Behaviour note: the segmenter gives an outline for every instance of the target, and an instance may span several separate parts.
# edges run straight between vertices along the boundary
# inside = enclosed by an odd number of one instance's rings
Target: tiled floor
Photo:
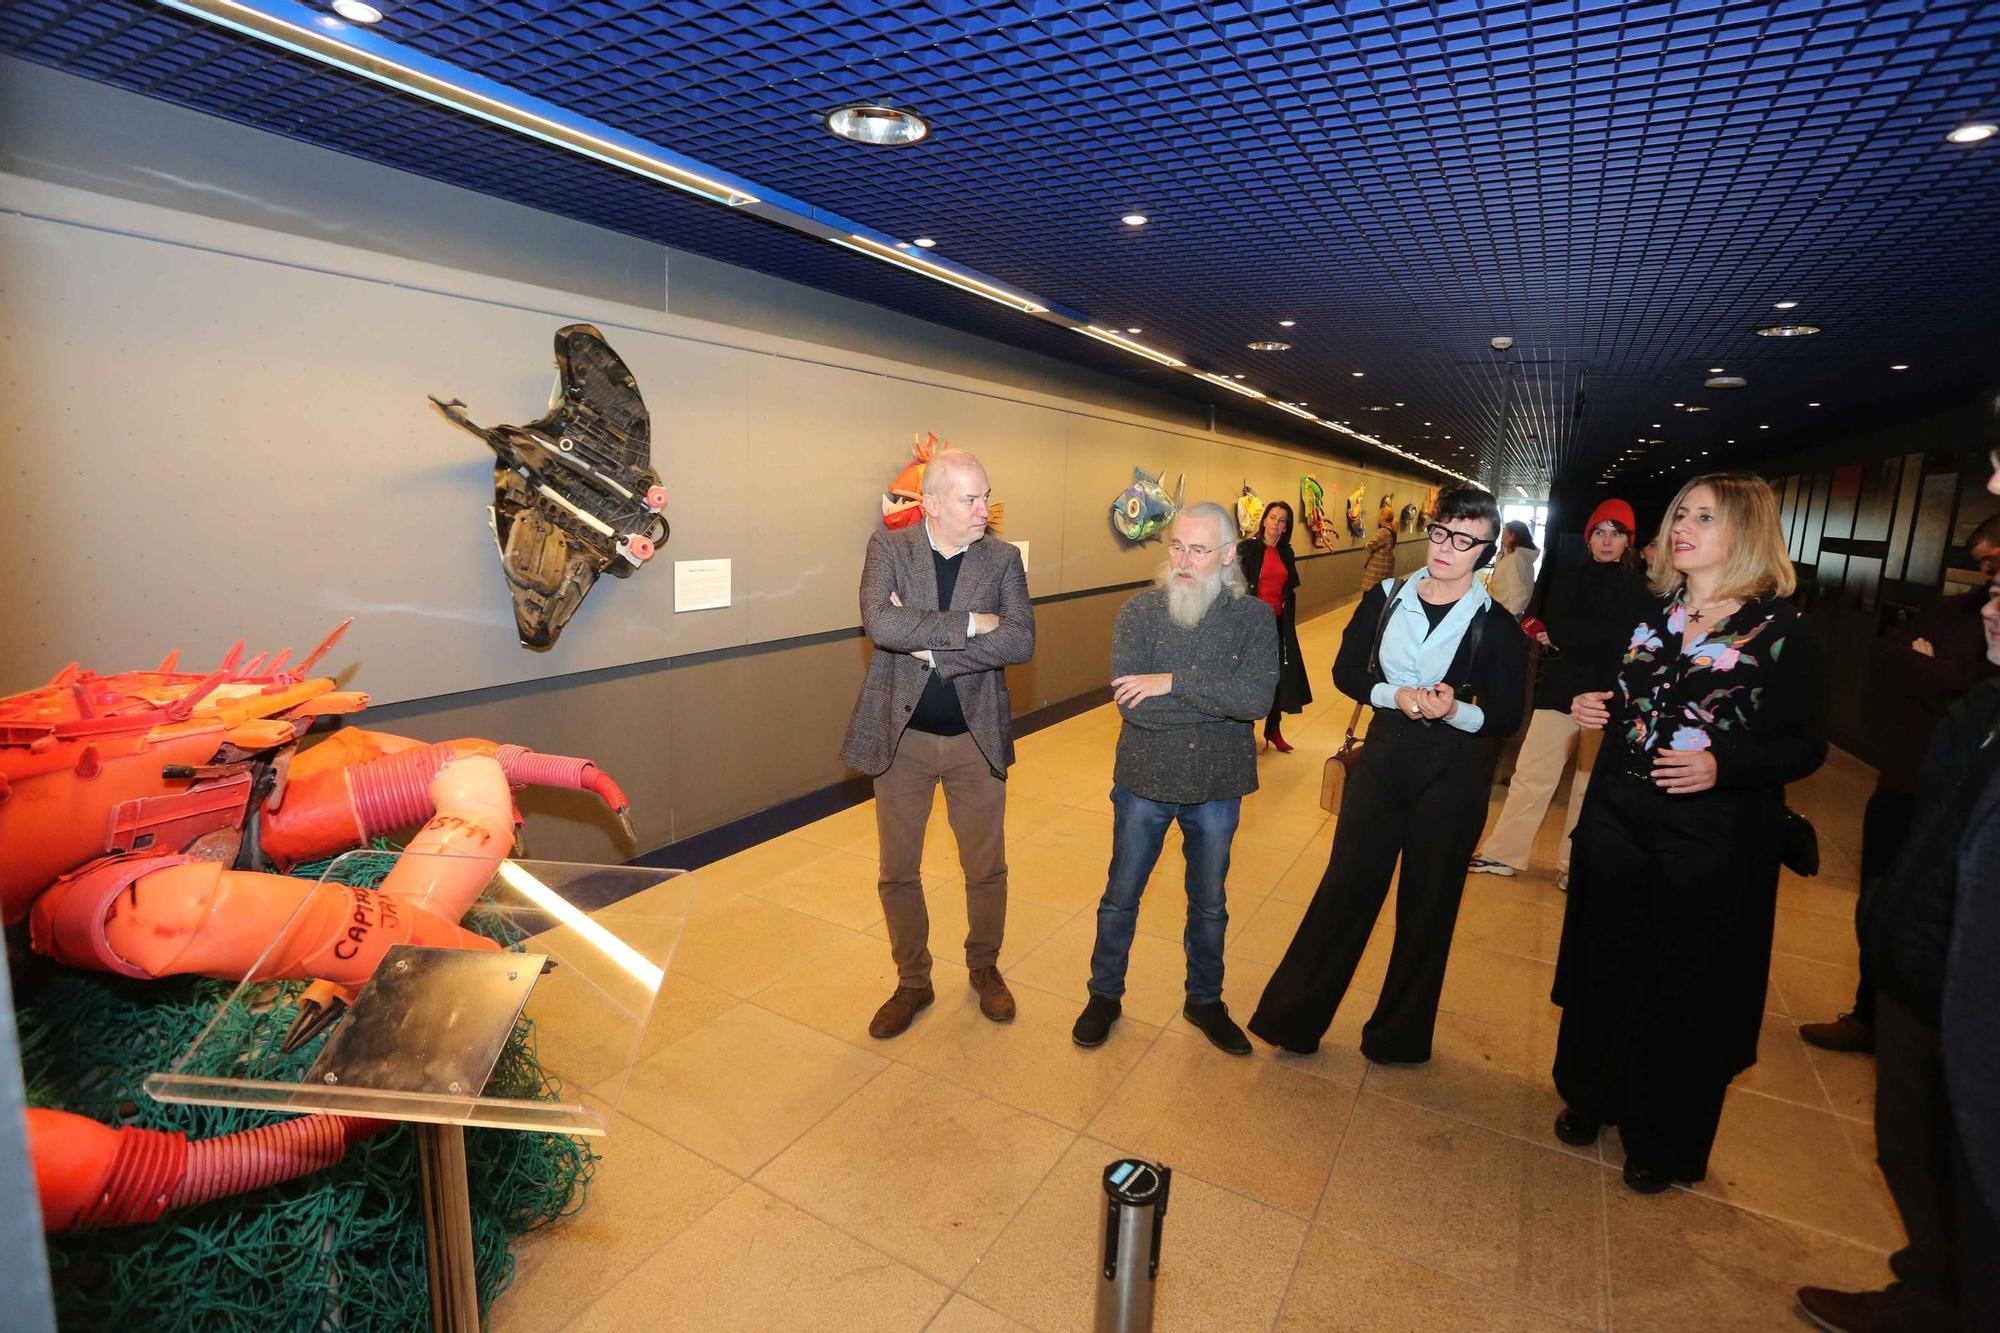
[[[1880,1285],[1899,1228],[1872,1160],[1870,1060],[1806,1049],[1793,1026],[1846,1008],[1856,979],[1852,919],[1861,810],[1873,773],[1841,753],[1791,799],[1822,831],[1823,875],[1783,884],[1761,1062],[1732,1089],[1708,1180],[1647,1199],[1622,1188],[1615,1133],[1599,1151],[1565,1149],[1547,1128],[1560,1105],[1547,1076],[1559,1013],[1547,1001],[1564,900],[1551,881],[1555,818],[1546,822],[1537,875],[1469,881],[1445,989],[1434,1060],[1420,1068],[1369,1067],[1353,1047],[1386,960],[1389,910],[1321,1053],[1236,1059],[1215,1051],[1182,1020],[1180,860],[1172,842],[1142,907],[1123,1019],[1100,1050],[1072,1046],[1110,842],[1109,776],[1117,719],[1107,706],[1025,738],[1009,786],[1010,910],[1003,966],[1021,1010],[1009,1027],[982,1020],[954,952],[966,926],[953,846],[939,801],[927,848],[938,1000],[901,1039],[873,1042],[865,1024],[894,984],[874,889],[874,812],[858,806],[697,873],[700,896],[585,1208],[518,1245],[519,1279],[492,1311],[495,1329],[1083,1329],[1091,1323],[1099,1171],[1114,1155],[1139,1154],[1176,1168],[1157,1302],[1165,1329],[1798,1329],[1793,1287]],[[1298,752],[1261,758],[1263,789],[1247,802],[1230,877],[1227,1001],[1246,1017],[1318,884],[1333,830],[1317,803],[1319,774],[1347,713],[1328,683],[1308,714],[1286,726]],[[1325,682],[1345,611],[1309,623],[1300,635],[1315,681]]]

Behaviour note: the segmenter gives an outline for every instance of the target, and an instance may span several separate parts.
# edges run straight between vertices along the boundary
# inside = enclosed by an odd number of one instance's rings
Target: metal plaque
[[[546,955],[398,945],[391,948],[306,1076],[306,1081],[355,1088],[479,1097],[546,962]]]

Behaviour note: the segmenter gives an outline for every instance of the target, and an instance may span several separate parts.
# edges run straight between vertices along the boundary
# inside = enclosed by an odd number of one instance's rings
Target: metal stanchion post
[[[1132,1159],[1120,1159],[1109,1164],[1103,1171],[1104,1207],[1099,1250],[1100,1263],[1095,1315],[1095,1333],[1143,1333],[1153,1326],[1154,1288],[1160,1260],[1162,1228],[1168,1200],[1172,1169]]]

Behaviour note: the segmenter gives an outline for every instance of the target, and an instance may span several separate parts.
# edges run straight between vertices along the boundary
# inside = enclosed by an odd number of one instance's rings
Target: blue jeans
[[[1116,1000],[1123,996],[1128,958],[1141,896],[1160,854],[1168,825],[1178,820],[1183,833],[1188,909],[1184,945],[1187,961],[1186,992],[1189,1004],[1213,1003],[1220,1000],[1224,969],[1223,954],[1227,919],[1225,888],[1232,840],[1240,818],[1240,797],[1183,805],[1151,801],[1115,784],[1110,794],[1114,809],[1114,842],[1106,890],[1099,904],[1089,992]]]

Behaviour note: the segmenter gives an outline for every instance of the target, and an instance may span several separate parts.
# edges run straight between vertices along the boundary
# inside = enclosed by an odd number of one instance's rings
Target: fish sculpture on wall
[[[1259,534],[1265,503],[1246,479],[1235,507],[1240,536],[1248,538]]]
[[[924,516],[921,504],[923,479],[928,465],[936,455],[951,448],[950,444],[929,433],[914,440],[911,460],[890,482],[881,499],[882,523],[890,530],[899,530],[914,525]],[[1002,529],[1004,504],[989,502],[988,529],[997,533]]]
[[[1321,550],[1330,551],[1334,549],[1337,536],[1332,519],[1325,509],[1326,491],[1313,475],[1305,474],[1300,481],[1300,505],[1303,523],[1310,534],[1312,545]]]
[[[1399,525],[1402,531],[1406,533],[1413,531],[1418,513],[1418,505],[1414,502],[1408,502],[1401,508]]]
[[[1170,500],[1160,483],[1165,471],[1155,476],[1135,466],[1133,483],[1115,499],[1110,510],[1114,527],[1128,541],[1140,544],[1160,534],[1184,505],[1185,473],[1181,474],[1175,497]]]
[[[1356,488],[1347,498],[1345,505],[1345,520],[1351,538],[1359,539],[1367,533],[1363,523],[1363,512],[1366,488],[1365,484]]]

